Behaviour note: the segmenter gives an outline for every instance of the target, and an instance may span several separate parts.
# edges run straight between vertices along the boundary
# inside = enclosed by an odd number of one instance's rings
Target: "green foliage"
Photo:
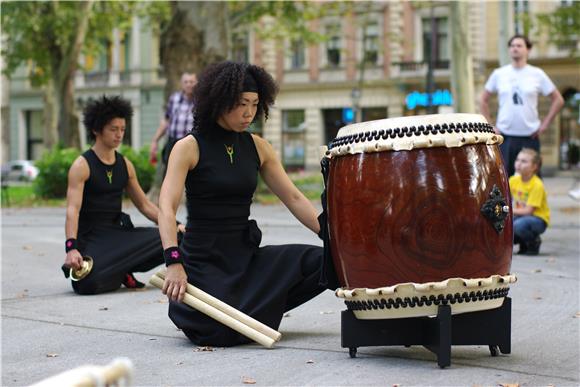
[[[46,199],[53,198],[62,198],[66,197],[66,193],[68,181],[68,171],[74,160],[80,155],[80,151],[75,148],[62,148],[57,146],[51,150],[44,152],[42,156],[35,164],[39,169],[39,173],[33,184],[33,190],[38,197]]]
[[[155,167],[149,162],[149,146],[145,146],[138,150],[137,151],[126,145],[122,145],[119,150],[120,153],[124,155],[127,159],[131,161],[135,168],[138,180],[142,188],[146,192],[148,192],[153,182],[155,174]]]
[[[30,77],[35,85],[45,84],[54,75],[51,69],[59,68],[58,64],[66,62],[72,50],[81,16],[86,6],[86,2],[80,1],[24,1],[20,2],[1,2],[1,22],[5,41],[1,52],[6,61],[5,74],[10,75],[22,64],[29,64],[31,68]],[[105,48],[103,42],[111,40],[113,27],[125,32],[129,29],[133,15],[150,15],[150,19],[167,17],[169,5],[164,2],[145,2],[95,1],[89,9],[88,29],[81,52],[94,54],[102,52]],[[75,63],[79,58],[72,58]]]
[[[293,1],[229,1],[231,18],[230,25],[245,25],[250,24],[254,25],[254,29],[261,37],[276,40],[288,39],[292,41],[302,40],[307,43],[318,43],[328,38],[325,34],[312,31],[310,27],[310,22],[326,16],[341,16],[352,11],[354,2],[329,2]],[[271,16],[276,21],[270,26],[257,23],[264,16]]]
[[[66,202],[64,198],[48,199],[39,198],[34,191],[33,185],[29,184],[24,185],[9,185],[2,188],[1,205],[3,208],[12,207],[20,208],[31,207],[60,207],[64,206]]]
[[[567,5],[563,5],[559,7],[552,13],[537,14],[537,20],[539,25],[540,31],[547,33],[550,42],[561,47],[568,47],[572,56],[577,56],[577,41],[580,37],[580,1],[574,1]]]

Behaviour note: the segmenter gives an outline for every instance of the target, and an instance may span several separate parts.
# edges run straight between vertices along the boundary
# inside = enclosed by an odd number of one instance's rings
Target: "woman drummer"
[[[194,129],[191,134],[177,142],[169,158],[167,173],[160,194],[160,229],[167,269],[163,292],[170,298],[169,316],[191,341],[198,345],[229,346],[247,343],[248,339],[182,303],[188,282],[271,327],[277,329],[284,313],[313,298],[327,288],[335,289],[336,282],[327,280],[322,247],[302,244],[293,244],[260,247],[261,232],[254,220],[249,220],[250,206],[256,187],[259,173],[264,181],[299,221],[316,234],[320,231],[316,208],[295,186],[285,172],[272,146],[265,140],[246,131],[250,124],[263,116],[267,119],[269,110],[277,93],[277,87],[271,76],[262,68],[244,63],[222,62],[209,67],[201,74],[194,92]],[[184,185],[186,190],[188,217],[186,231],[181,247],[176,244],[175,216]]]

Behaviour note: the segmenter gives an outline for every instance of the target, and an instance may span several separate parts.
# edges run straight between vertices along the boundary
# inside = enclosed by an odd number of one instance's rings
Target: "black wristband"
[[[163,254],[166,266],[173,264],[179,263],[183,264],[183,253],[179,247],[175,246],[168,248],[164,250]]]
[[[74,238],[70,238],[65,241],[65,252],[67,253],[72,250],[78,248],[77,245],[77,240]]]

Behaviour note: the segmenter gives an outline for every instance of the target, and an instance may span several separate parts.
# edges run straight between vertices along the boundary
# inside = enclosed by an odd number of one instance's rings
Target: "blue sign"
[[[449,90],[437,90],[433,93],[431,93],[431,104],[430,102],[429,93],[419,93],[417,90],[407,95],[405,100],[406,102],[406,107],[409,109],[414,109],[418,106],[432,106],[449,105],[453,105],[453,98]]]
[[[342,113],[342,121],[345,123],[350,123],[354,122],[355,117],[354,110],[351,108],[343,108]]]

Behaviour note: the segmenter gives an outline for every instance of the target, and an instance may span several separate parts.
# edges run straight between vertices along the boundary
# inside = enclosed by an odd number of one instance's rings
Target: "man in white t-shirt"
[[[489,99],[492,93],[498,93],[498,114],[494,130],[505,138],[500,148],[505,166],[509,176],[513,175],[516,156],[523,147],[532,148],[539,152],[540,148],[539,136],[547,129],[564,104],[563,98],[553,83],[543,70],[527,63],[528,55],[533,45],[528,38],[522,35],[514,35],[508,42],[509,53],[512,63],[499,68],[493,71],[486,83],[480,101],[480,110],[489,122],[493,122],[490,115],[489,104]],[[550,96],[551,104],[548,114],[541,121],[538,112],[538,95]]]

